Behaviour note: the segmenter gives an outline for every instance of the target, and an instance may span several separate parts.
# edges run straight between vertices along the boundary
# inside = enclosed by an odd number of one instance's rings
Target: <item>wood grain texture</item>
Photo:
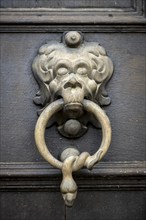
[[[77,219],[81,220],[83,219],[87,220],[92,219],[92,220],[101,219],[108,220],[110,215],[111,220],[123,219],[134,220],[145,220],[145,205],[146,195],[145,191],[146,185],[146,175],[145,170],[146,166],[145,162],[138,161],[130,163],[131,162],[100,163],[91,171],[84,169],[75,174],[75,180],[77,181],[79,188],[78,196],[72,208],[65,208],[63,200],[59,191],[59,185],[61,181],[60,171],[50,167],[50,165],[46,163],[0,163],[0,176],[1,180],[0,185],[0,191],[1,201],[0,199],[1,217],[2,220],[20,220],[29,219],[36,220],[45,219],[60,220],[62,219],[67,220]]]
[[[144,16],[143,15],[139,15],[139,13],[134,11],[132,15],[131,11],[130,13],[125,12],[125,15],[123,12],[121,13],[110,11],[103,13],[101,11],[101,16],[96,10],[92,12],[93,11],[68,11],[60,10],[60,9],[57,11],[52,11],[48,10],[46,11],[42,11],[26,10],[28,11],[22,10],[9,10],[5,11],[1,10],[1,24],[32,24],[30,25],[39,24],[44,24],[48,25],[53,24],[77,24],[75,25],[82,24],[88,24],[92,25],[99,24],[129,24],[133,25],[135,24],[139,24],[139,25],[143,24],[145,25],[146,20]],[[71,15],[69,14],[72,13]]]
[[[144,0],[122,1],[112,1],[114,0],[106,1],[108,0],[100,1],[59,1],[58,5],[58,1],[41,1],[44,3],[42,4],[38,1],[22,1],[18,1],[2,1],[1,4],[1,21],[0,19],[1,24],[77,24],[75,25],[82,24],[93,24],[91,25],[100,24],[146,24],[145,13],[145,4]]]
[[[90,220],[88,219],[97,220],[118,220],[125,220],[123,219],[130,220],[145,220],[146,216],[145,206],[146,198],[146,192],[142,192],[136,191],[138,192],[130,191],[132,192],[122,191],[107,191],[101,192],[94,191],[92,192],[86,192],[86,195],[84,192],[80,192],[74,205],[71,209],[67,208],[66,212],[68,213],[66,214],[67,220],[72,220],[76,219],[81,220]]]
[[[98,220],[142,220],[146,219],[146,212],[145,208],[146,198],[145,190],[146,186],[146,166],[144,161],[146,157],[145,104],[145,90],[146,86],[145,77],[146,64],[145,37],[146,28],[145,9],[145,0],[121,1],[106,0],[102,1],[65,1],[27,0],[23,1],[17,0],[1,0],[1,23],[0,30],[3,34],[1,36],[1,86],[1,125],[0,168],[0,189],[1,193],[0,206],[1,220],[42,220],[75,220]],[[114,63],[115,69],[114,76],[108,86],[108,91],[112,99],[112,104],[106,110],[112,124],[113,133],[112,144],[106,157],[91,172],[84,169],[74,175],[79,187],[79,192],[75,204],[71,209],[65,208],[59,189],[61,178],[60,172],[44,162],[37,151],[34,141],[34,129],[37,118],[36,112],[38,108],[31,102],[38,88],[32,75],[31,66],[32,60],[36,56],[38,48],[48,40],[59,40],[62,32],[71,30],[84,31],[86,41],[97,41],[104,46]],[[90,127],[88,133],[80,139],[70,141],[57,134],[56,128],[52,127],[46,134],[46,140],[51,148],[51,152],[56,158],[65,147],[72,144],[83,151],[87,150],[94,153],[99,145],[101,137],[100,131]],[[61,5],[66,9],[60,9]]]
[[[30,25],[22,24],[24,25],[14,24],[10,24],[12,25],[7,24],[3,25],[0,25],[0,32],[3,33],[61,33],[65,31],[73,31],[71,30],[81,31],[85,33],[89,33],[87,32],[94,33],[145,33],[146,31],[146,25],[144,24],[139,25],[135,24],[134,25],[126,24],[128,25],[122,24],[118,25],[120,24],[102,25],[103,24],[95,25],[74,25],[70,24],[62,25],[43,25],[39,24],[35,25]]]
[[[82,1],[74,0],[75,1],[69,0],[46,0],[24,0],[26,1],[18,0],[1,0],[0,5],[0,7],[5,8],[46,8],[97,8],[95,7],[102,8],[127,8],[134,7],[135,0],[117,0],[116,1],[112,0],[80,0]]]
[[[90,1],[52,0],[0,0],[1,10],[0,31],[5,34],[1,34],[1,65],[0,69],[1,85],[1,123],[0,162],[0,176],[1,180],[0,185],[1,196],[0,205],[1,220],[75,220],[98,220],[146,220],[146,212],[145,208],[146,198],[145,190],[146,186],[146,167],[145,162],[146,158],[145,101],[145,92],[146,84],[145,79],[146,62],[145,39],[146,25],[145,0],[117,0]],[[31,72],[31,63],[37,52],[38,48],[48,40],[59,40],[62,32],[71,30],[84,31],[86,41],[97,41],[104,46],[115,65],[115,73],[108,86],[108,91],[112,99],[112,104],[106,110],[112,124],[113,132],[112,144],[106,157],[91,172],[84,169],[74,175],[79,187],[79,192],[74,206],[69,209],[65,207],[59,191],[61,176],[60,172],[44,162],[37,151],[34,141],[33,133],[37,117],[36,112],[38,108],[31,102],[38,88]],[[47,143],[51,145],[51,153],[56,157],[66,146],[75,145],[83,151],[87,150],[94,153],[100,143],[100,132],[91,127],[86,135],[80,139],[70,141],[59,136],[56,130],[53,126],[46,134]]]
[[[136,162],[101,162],[94,167],[92,171],[86,170],[88,169],[83,169],[73,174],[77,183],[79,187],[79,191],[86,191],[99,190],[97,191],[106,190],[127,190],[146,190],[146,163],[138,161]],[[0,163],[0,176],[1,180],[0,185],[0,191],[55,191],[59,191],[59,186],[61,182],[61,172],[57,169],[52,168],[48,163],[40,163]]]
[[[0,209],[1,215],[0,213],[1,220],[26,220],[24,219],[33,220],[46,220],[50,219],[55,220],[64,220],[65,212],[64,204],[62,201],[61,194],[58,192],[49,193],[47,192],[12,192],[8,193],[4,192],[0,192]]]

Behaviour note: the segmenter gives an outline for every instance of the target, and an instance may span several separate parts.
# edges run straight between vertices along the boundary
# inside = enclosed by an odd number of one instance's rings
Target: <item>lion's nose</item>
[[[82,88],[82,87],[81,83],[78,82],[75,76],[72,76],[69,80],[64,86],[64,90],[65,89],[69,87],[74,88],[78,87]]]

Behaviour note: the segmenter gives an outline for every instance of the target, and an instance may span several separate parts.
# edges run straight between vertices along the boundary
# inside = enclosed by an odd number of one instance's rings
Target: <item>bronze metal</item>
[[[43,108],[37,122],[35,130],[35,139],[36,145],[41,155],[53,166],[62,170],[63,178],[60,188],[66,205],[72,206],[77,194],[77,186],[72,176],[72,172],[79,170],[83,167],[90,169],[99,161],[101,160],[106,153],[110,145],[111,139],[111,128],[109,120],[107,116],[100,106],[110,104],[110,100],[105,89],[106,84],[112,75],[113,71],[113,65],[103,48],[98,43],[92,42],[85,42],[82,33],[74,31],[69,32],[64,34],[61,43],[55,42],[51,42],[41,47],[38,54],[33,63],[33,69],[34,75],[40,87],[40,90],[34,99],[35,104],[41,104]],[[49,151],[46,145],[44,136],[46,127],[52,126],[53,122],[57,122],[59,132],[66,137],[74,138],[79,137],[87,131],[88,117],[92,124],[97,127],[100,122],[102,129],[102,141],[99,148],[95,154],[91,155],[87,152],[80,153],[77,149],[70,147],[63,151],[61,156],[61,160],[57,160]]]

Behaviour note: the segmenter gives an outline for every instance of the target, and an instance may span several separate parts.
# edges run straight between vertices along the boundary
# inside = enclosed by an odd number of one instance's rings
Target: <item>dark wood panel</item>
[[[126,8],[134,6],[134,0],[112,0],[79,0],[81,1],[76,0],[72,1],[74,0],[24,0],[26,1],[18,0],[1,0],[0,3],[0,7],[7,8],[7,7],[12,8],[27,8],[31,7],[36,8],[46,7],[53,8],[81,8],[79,7],[86,8],[93,8],[97,7],[102,8],[122,8],[120,7]]]
[[[86,170],[88,169],[83,169],[79,171],[74,173],[74,176],[80,191],[95,190],[131,190],[142,190],[146,189],[146,172],[145,174],[146,166],[146,162],[136,161],[138,162],[101,162],[94,167],[92,171]],[[51,167],[48,163],[0,163],[0,176],[1,180],[0,185],[0,190],[3,191],[52,191],[59,191],[59,186],[61,182],[62,175],[60,171],[56,169]]]
[[[107,113],[111,121],[113,132],[112,143],[104,161],[146,160],[145,140],[146,136],[145,125],[145,77],[145,34],[131,33],[120,34],[116,33],[110,34],[96,33],[86,33],[84,38],[88,41],[97,41],[104,46],[108,53],[114,63],[115,68],[115,72],[109,84],[108,90],[112,100],[112,104],[106,108]],[[37,108],[33,103],[32,100],[37,90],[37,85],[33,77],[31,70],[31,63],[36,54],[39,47],[47,41],[52,39],[59,41],[61,34],[39,34],[13,33],[11,34],[2,34],[1,39],[2,42],[1,47],[1,108],[1,153],[0,160],[6,162],[10,161],[15,162],[30,161],[43,161],[36,149],[34,141],[34,129],[37,118],[36,112]],[[58,134],[54,126],[46,132],[47,142],[52,153],[57,157],[60,152],[67,146],[72,145],[80,149],[80,151],[88,151],[92,154],[96,151],[100,141],[100,133],[95,128],[91,127],[85,136],[75,140],[69,140],[64,138]]]
[[[81,31],[85,33],[128,33],[146,33],[146,25],[144,24],[139,25],[135,24],[134,25],[126,24],[128,25],[122,24],[118,25],[120,24],[102,25],[103,24],[97,25],[74,25],[70,24],[72,25],[67,24],[65,25],[40,25],[42,24],[35,25],[31,25],[21,24],[23,25],[17,24],[10,24],[12,25],[7,24],[3,25],[0,25],[0,32],[3,33],[61,33],[64,31],[70,31],[72,30]]]
[[[140,0],[62,0],[0,0],[1,24],[1,60],[0,75],[1,102],[0,161],[0,207],[0,220],[7,220],[90,220],[146,220],[146,150],[146,120],[145,116],[146,108],[146,80],[145,76],[146,44],[145,37],[146,27],[145,8],[146,0]],[[38,108],[33,104],[32,100],[38,88],[31,71],[31,63],[41,45],[50,40],[55,40],[59,41],[63,31],[77,30],[85,32],[85,41],[97,41],[105,47],[115,66],[115,72],[107,88],[113,103],[105,109],[111,121],[113,133],[112,143],[108,152],[103,161],[96,165],[92,171],[83,169],[73,174],[78,186],[78,196],[72,208],[65,207],[59,188],[62,176],[60,170],[53,168],[41,158],[35,146],[34,139],[34,129],[37,118],[36,112]],[[76,140],[68,140],[58,134],[54,126],[46,131],[46,140],[52,154],[57,157],[63,149],[70,145],[76,146],[81,151],[88,151],[92,154],[97,150],[101,139],[101,132],[91,126],[86,135]]]
[[[33,10],[35,9],[26,10],[22,9],[18,10],[11,10],[13,9],[7,10],[1,10],[1,18],[0,22],[3,24],[59,24],[57,25],[64,24],[89,24],[93,25],[98,24],[139,24],[143,24],[145,25],[146,20],[144,16],[144,12],[142,7],[139,11],[131,10],[127,12],[124,10],[116,9],[116,11],[114,10],[108,10],[104,12],[95,9],[90,11],[91,10],[69,10],[59,9],[55,11],[41,9],[43,10]]]
[[[139,191],[130,191],[132,192],[124,191],[110,191],[98,192],[92,191],[90,192],[81,192],[79,193],[74,205],[72,208],[66,208],[66,219],[70,220],[74,219],[83,220],[88,220],[90,219],[95,220],[99,219],[100,220],[117,220],[117,219],[121,220],[125,219],[130,220],[145,220],[146,216],[145,206],[146,198],[146,193]],[[46,220],[50,219],[55,220],[65,220],[64,210],[65,210],[61,196],[59,193],[54,193],[46,192],[42,193],[38,192],[32,193],[34,192],[2,192],[1,195],[1,220],[23,220],[28,219],[35,220],[39,220],[41,219]]]
[[[0,220],[7,220],[88,220],[146,220],[146,162],[146,151],[145,147],[146,139],[145,117],[146,107],[146,98],[145,63],[146,57],[145,44],[146,20],[144,16],[146,0],[74,0],[0,0],[1,22],[0,31],[5,32],[1,36],[1,82],[0,86],[1,92],[1,102],[0,161],[4,161],[0,165]],[[59,41],[63,31],[78,30],[84,32],[86,41],[97,41],[105,47],[115,66],[115,73],[108,86],[108,91],[113,103],[105,109],[111,121],[113,133],[112,143],[108,152],[102,162],[96,165],[92,171],[84,169],[73,174],[79,190],[77,198],[72,208],[65,207],[59,188],[61,180],[61,172],[53,168],[41,158],[35,146],[34,139],[34,129],[37,118],[36,112],[38,108],[33,104],[32,100],[38,88],[31,71],[31,63],[41,45],[50,40],[55,40]],[[70,145],[76,146],[81,151],[88,151],[92,154],[97,150],[101,139],[101,132],[91,126],[86,135],[79,139],[73,140],[65,139],[57,133],[56,128],[52,127],[46,131],[46,140],[52,154],[57,157],[63,149]]]
[[[48,192],[11,192],[7,193],[5,192],[1,192],[0,195],[0,219],[3,220],[27,220],[25,219],[32,220],[64,220],[65,213],[65,209],[63,201],[61,197],[61,193],[53,192],[54,193]]]
[[[90,220],[88,219],[95,220],[118,220],[145,220],[146,218],[146,211],[145,207],[146,201],[146,192],[133,191],[127,192],[129,191],[106,191],[102,192],[92,191],[90,192],[81,192],[79,193],[74,205],[72,208],[67,208],[67,220],[76,220],[74,219],[83,220]]]
[[[21,1],[21,6],[16,4],[18,1],[13,1],[7,2],[3,0],[1,4],[9,5],[8,3],[14,5],[9,8],[5,8],[4,5],[0,8],[1,13],[1,17],[0,22],[3,24],[63,24],[93,24],[91,25],[100,24],[145,24],[146,20],[144,16],[145,14],[145,1],[143,0],[135,1],[137,0],[129,1],[111,1],[113,0],[107,1],[87,1],[66,1],[66,4],[64,4],[64,1],[59,1],[58,5],[56,1],[43,1],[44,5],[46,3],[51,5],[49,7],[45,6],[40,6],[38,9],[37,5],[39,5],[39,1],[33,2],[35,4],[30,7],[26,7],[32,4],[31,1]],[[65,6],[61,7],[61,2]],[[97,7],[93,4],[96,3]],[[69,7],[70,3],[72,6]],[[25,4],[25,6],[22,5]]]

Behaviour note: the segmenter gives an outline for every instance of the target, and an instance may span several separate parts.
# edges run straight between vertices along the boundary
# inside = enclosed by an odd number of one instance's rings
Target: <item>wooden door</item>
[[[146,83],[145,79],[146,69],[146,37],[145,0],[90,0],[60,0],[23,0],[0,0],[1,10],[1,65],[0,69],[1,85],[1,104],[0,157],[0,174],[1,178],[0,185],[1,194],[0,201],[0,220],[118,220],[146,220],[146,190],[146,145],[145,98]],[[72,208],[65,207],[59,188],[61,177],[60,171],[52,167],[41,157],[36,148],[34,138],[34,129],[38,117],[36,113],[38,108],[32,101],[38,89],[38,86],[33,76],[31,66],[40,46],[49,41],[53,40],[60,41],[63,32],[72,30],[82,31],[87,42],[99,42],[106,50],[114,65],[114,73],[107,87],[113,104],[105,108],[112,125],[112,142],[109,150],[103,160],[90,171],[83,169],[74,175],[80,191]],[[92,153],[97,150],[97,129],[91,126],[86,134],[80,138],[70,140],[63,137],[56,131],[56,126],[47,129],[46,138],[51,147],[51,151],[57,158],[64,146],[73,145]]]

